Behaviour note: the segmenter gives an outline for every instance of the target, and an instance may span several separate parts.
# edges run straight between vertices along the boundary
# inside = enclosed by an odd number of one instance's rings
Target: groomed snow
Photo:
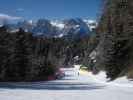
[[[90,77],[97,82],[100,83],[111,85],[113,85],[121,87],[133,87],[133,81],[132,81],[126,78],[128,77],[124,76],[122,77],[115,79],[117,80],[112,81],[108,81],[110,80],[105,77],[107,77],[105,72],[103,71],[100,72],[96,75],[92,74],[92,72],[89,72],[88,75]]]
[[[104,84],[108,82],[100,82],[104,80],[104,77],[102,77],[106,74],[103,72],[102,72],[95,76],[90,73],[89,73],[86,75],[78,75],[75,69],[74,68],[70,68],[68,69],[64,69],[66,76],[64,79],[60,80],[45,82],[33,82],[23,83],[25,82],[17,83],[0,83],[0,100],[132,100],[133,96],[133,87],[118,86],[109,84]],[[125,78],[123,79],[124,78],[116,80],[118,83],[118,80],[125,80]]]

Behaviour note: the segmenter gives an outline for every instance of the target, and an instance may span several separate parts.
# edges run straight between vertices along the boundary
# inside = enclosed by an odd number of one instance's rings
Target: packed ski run
[[[0,83],[0,100],[128,100],[132,100],[133,96],[132,94],[133,92],[133,86],[130,86],[128,83],[126,86],[126,82],[124,85],[116,85],[117,82],[118,81],[109,83],[110,82],[105,82],[104,77],[104,73],[98,74],[100,75],[95,76],[90,73],[80,73],[74,68],[65,68],[67,69],[63,69],[65,73],[65,77],[59,80],[44,82],[29,82],[5,83],[6,82]],[[123,80],[125,79],[120,79]]]

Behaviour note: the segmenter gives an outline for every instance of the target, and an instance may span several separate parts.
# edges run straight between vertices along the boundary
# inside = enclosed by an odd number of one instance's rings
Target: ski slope
[[[132,100],[133,96],[133,87],[131,86],[124,86],[114,85],[114,83],[101,82],[98,77],[94,77],[94,76],[90,74],[87,75],[81,74],[79,76],[74,68],[73,68],[64,69],[64,70],[66,74],[66,77],[60,80],[51,81],[47,82],[30,82],[26,83],[22,82],[16,83],[0,83],[0,100]],[[101,78],[102,76],[102,75],[100,76]]]

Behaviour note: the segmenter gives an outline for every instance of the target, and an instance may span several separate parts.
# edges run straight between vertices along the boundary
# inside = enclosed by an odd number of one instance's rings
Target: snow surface
[[[96,22],[98,21],[94,20],[84,19],[83,21],[87,24],[91,31],[93,31],[91,30],[96,28],[98,23]]]
[[[103,71],[99,72],[97,75],[93,75],[92,72],[88,72],[88,76],[92,78],[94,80],[99,83],[103,83],[104,84],[116,86],[123,87],[132,87],[133,89],[133,81],[128,79],[127,78],[126,76],[122,77],[119,78],[113,81],[108,81],[110,80],[105,77],[107,77],[105,72]]]
[[[54,26],[58,27],[59,29],[63,29],[65,25],[62,21],[54,20],[56,21],[51,21],[50,23]]]
[[[60,80],[51,81],[47,82],[32,82],[24,83],[26,82],[12,83],[0,83],[0,100],[132,100],[133,96],[133,87],[125,86],[111,85],[115,83],[113,83],[107,84],[105,76],[106,76],[104,72],[102,72],[95,76],[91,73],[85,74],[87,75],[82,74],[78,75],[75,71],[77,71],[73,68],[70,68],[66,69],[62,69],[65,71],[66,77]],[[116,82],[121,83],[124,79],[124,81],[127,85],[127,79],[123,78],[121,78],[115,81]]]

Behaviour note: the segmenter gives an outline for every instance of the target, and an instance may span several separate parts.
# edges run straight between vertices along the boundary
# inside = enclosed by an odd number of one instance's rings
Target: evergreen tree
[[[12,76],[17,79],[15,80],[21,80],[19,81],[25,80],[26,72],[28,61],[28,56],[27,58],[28,52],[26,50],[27,46],[26,48],[26,42],[27,42],[25,38],[25,36],[26,36],[24,31],[21,29],[20,28],[19,32],[16,33],[15,42],[14,46],[15,48],[13,55],[14,57],[13,65],[14,65],[12,69],[14,69],[15,76]]]
[[[132,38],[130,38],[133,31],[131,29],[131,25],[133,17],[131,11],[131,9],[128,9],[131,7],[132,1],[130,0],[106,0],[105,3],[104,7],[105,7],[101,18],[100,23],[98,28],[100,29],[100,33],[102,33],[100,38],[100,42],[98,47],[100,59],[97,59],[98,63],[101,63],[98,65],[104,66],[106,71],[107,71],[107,76],[112,79],[114,79],[121,75],[123,72],[123,71],[127,69],[130,63],[129,61],[131,57],[130,58],[131,49],[133,42],[132,43]]]

